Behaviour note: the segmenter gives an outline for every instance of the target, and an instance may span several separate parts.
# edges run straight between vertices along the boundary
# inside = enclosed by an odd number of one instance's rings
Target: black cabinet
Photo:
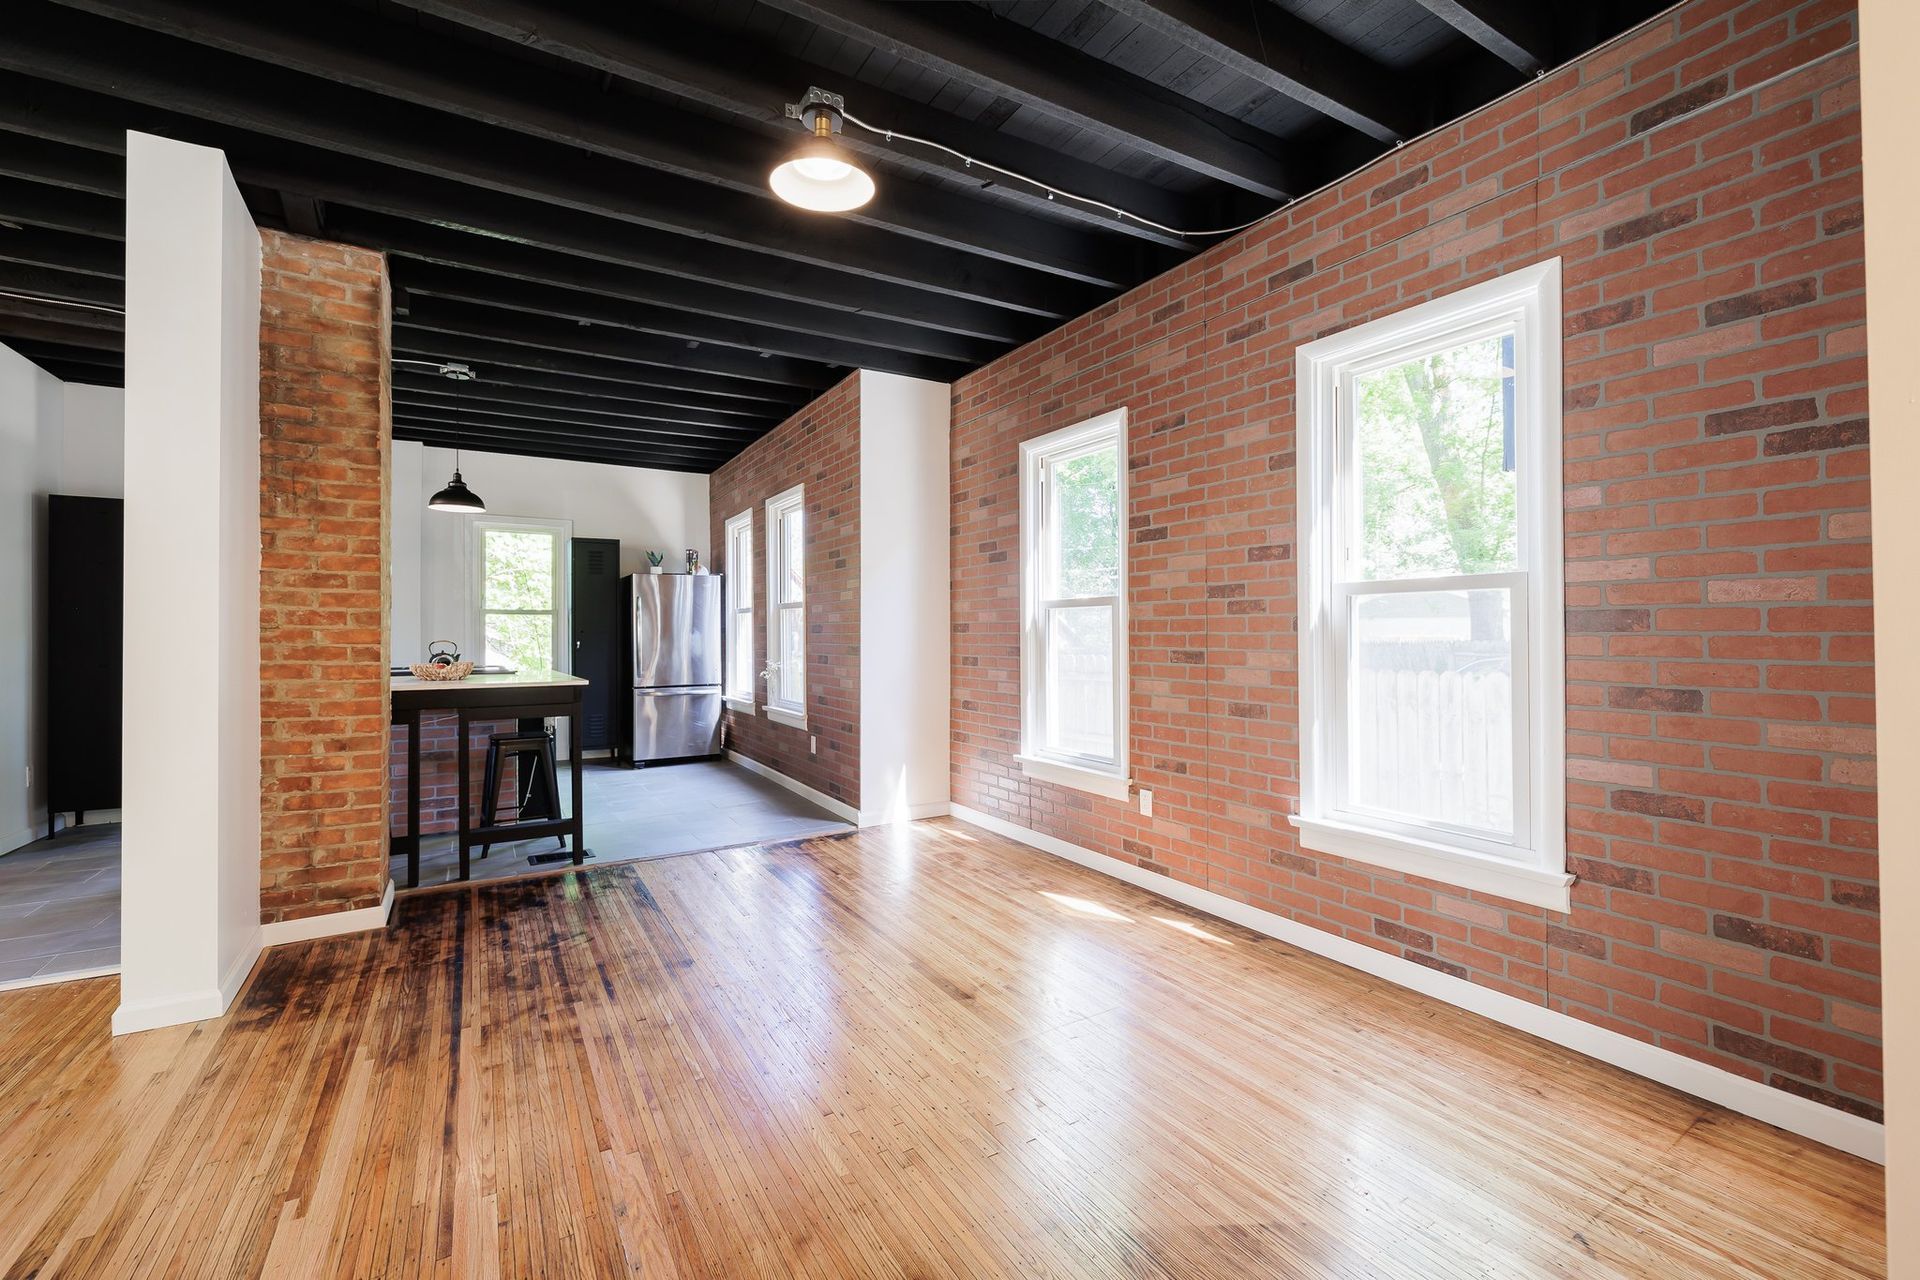
[[[619,710],[626,704],[621,696],[632,687],[621,649],[624,606],[620,588],[619,541],[611,539],[577,538],[570,540],[570,627],[573,650],[570,673],[590,681],[584,695],[581,744],[583,750],[615,749],[622,737]]]
[[[122,500],[54,495],[48,497],[47,618],[47,788],[50,836],[55,814],[119,808],[121,800],[123,560],[123,504]]]

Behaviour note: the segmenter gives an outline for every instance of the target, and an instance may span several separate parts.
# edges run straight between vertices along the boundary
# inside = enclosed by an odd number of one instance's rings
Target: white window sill
[[[724,700],[727,708],[744,714],[753,715],[757,709],[757,705],[751,697],[744,697],[732,695],[726,695]]]
[[[1475,890],[1561,913],[1570,912],[1571,874],[1504,862],[1434,841],[1421,840],[1337,821],[1293,815],[1289,820],[1298,830],[1304,847],[1371,865],[1416,875],[1462,889]]]
[[[1132,783],[1128,778],[1087,768],[1065,764],[1057,761],[1023,755],[1018,755],[1017,759],[1027,777],[1084,791],[1116,800],[1126,801],[1130,799]]]
[[[774,723],[801,730],[807,730],[807,719],[804,711],[797,712],[774,706],[770,704],[763,708],[765,716]]]

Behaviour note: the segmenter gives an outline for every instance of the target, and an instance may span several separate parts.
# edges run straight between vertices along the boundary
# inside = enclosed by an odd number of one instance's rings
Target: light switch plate
[[[1142,815],[1151,818],[1154,812],[1153,807],[1154,793],[1149,789],[1142,788],[1138,790],[1139,808]]]

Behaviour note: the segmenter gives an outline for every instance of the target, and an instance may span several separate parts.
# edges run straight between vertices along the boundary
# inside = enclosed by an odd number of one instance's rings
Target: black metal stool
[[[513,762],[518,783],[518,804],[511,806],[514,821],[552,820],[560,817],[555,744],[551,728],[537,731],[520,731],[492,735],[489,740],[482,804],[482,825],[495,826],[501,807],[499,797],[503,762]],[[491,845],[484,843],[479,856],[487,858]],[[555,837],[564,849],[565,837]]]

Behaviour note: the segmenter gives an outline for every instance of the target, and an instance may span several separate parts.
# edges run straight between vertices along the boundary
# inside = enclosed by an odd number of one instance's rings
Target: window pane
[[[804,510],[796,509],[781,517],[781,535],[783,540],[781,599],[785,601],[798,601],[805,598]]]
[[[1061,607],[1048,611],[1046,641],[1046,680],[1045,746],[1049,751],[1109,760],[1116,759],[1114,735],[1114,610],[1110,605]]]
[[[485,529],[483,533],[483,608],[506,609],[554,609],[554,575],[556,535],[542,530]]]
[[[1118,448],[1108,446],[1052,465],[1049,476],[1049,531],[1052,541],[1047,558],[1053,578],[1046,588],[1050,598],[1118,595],[1119,585],[1120,531]]]
[[[732,628],[728,636],[729,662],[728,688],[731,693],[748,697],[752,692],[754,676],[753,657],[753,616],[751,612],[734,613],[731,622]]]
[[[1360,559],[1365,578],[1382,579],[1508,571],[1518,566],[1513,446],[1514,382],[1512,334],[1497,334],[1355,377],[1353,405],[1361,506]]]
[[[778,700],[789,705],[803,705],[805,696],[804,636],[804,610],[799,608],[780,609],[778,616],[778,634],[780,653],[780,666],[777,672]]]
[[[1513,832],[1513,664],[1510,590],[1496,589],[1459,592],[1407,592],[1353,597],[1346,742],[1349,764],[1347,804],[1412,820],[1437,822],[1508,836]]]
[[[552,614],[488,614],[485,618],[485,661],[490,664],[502,664],[521,671],[554,669],[553,640],[554,622]]]

